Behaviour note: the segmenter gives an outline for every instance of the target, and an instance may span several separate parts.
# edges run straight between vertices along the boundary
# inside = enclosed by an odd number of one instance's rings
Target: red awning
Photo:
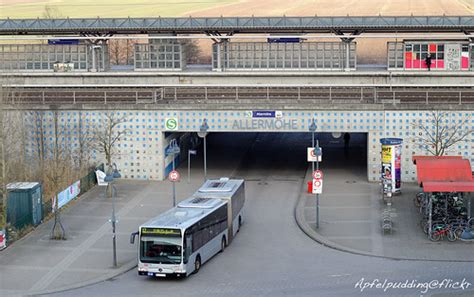
[[[422,158],[417,160],[416,164],[417,170],[418,183],[421,187],[425,181],[436,182],[457,182],[472,181],[472,173],[469,160],[461,159],[457,158],[439,159]]]
[[[474,181],[466,182],[439,182],[425,181],[423,184],[423,192],[449,192],[447,193],[456,192],[474,192]]]
[[[462,159],[462,156],[412,156],[413,165],[414,163],[416,166],[416,162],[417,160],[426,159],[436,159],[434,160],[443,159]]]

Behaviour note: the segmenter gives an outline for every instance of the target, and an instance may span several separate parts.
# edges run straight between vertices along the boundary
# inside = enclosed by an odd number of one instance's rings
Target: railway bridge
[[[367,178],[371,181],[379,181],[381,160],[380,139],[386,137],[403,138],[402,157],[402,180],[411,182],[417,177],[410,156],[425,153],[427,148],[414,141],[415,137],[429,132],[416,129],[416,123],[424,123],[433,131],[431,112],[446,111],[446,125],[463,122],[462,130],[474,130],[474,52],[473,48],[474,16],[446,17],[390,17],[226,18],[86,19],[40,20],[0,20],[0,40],[15,40],[15,44],[0,44],[0,75],[4,105],[9,112],[23,114],[25,121],[32,123],[26,148],[26,154],[35,154],[39,139],[52,146],[53,136],[58,132],[64,145],[75,147],[81,138],[93,138],[94,131],[106,121],[106,113],[124,116],[127,120],[119,126],[129,132],[117,143],[115,160],[126,178],[163,180],[171,169],[173,157],[178,163],[186,158],[186,150],[200,145],[196,132],[217,133],[309,133],[309,127],[314,119],[318,137],[329,139],[328,143],[335,146],[343,141],[343,133],[349,133],[359,139],[365,153],[361,158],[367,159]],[[387,42],[386,65],[358,65],[356,38],[397,38],[397,42]],[[211,65],[187,65],[181,41],[187,37],[213,40]],[[119,68],[110,64],[109,40],[141,38],[145,41],[134,45],[132,63]],[[473,161],[474,135],[470,135],[450,149],[449,154],[460,155]],[[174,156],[164,154],[172,139],[177,139],[184,153]],[[425,62],[428,53],[434,56],[430,72]],[[91,151],[92,157],[98,160],[104,159],[97,151]],[[56,132],[55,119],[61,130]]]

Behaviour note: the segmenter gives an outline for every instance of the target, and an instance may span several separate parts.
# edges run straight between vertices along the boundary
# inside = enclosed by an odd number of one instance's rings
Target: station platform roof
[[[298,17],[288,16],[266,17],[195,17],[163,18],[159,17],[147,18],[79,18],[45,19],[0,19],[0,35],[75,34],[79,35],[90,34],[112,34],[211,34],[216,33],[220,34],[251,33],[334,33],[339,35],[345,33],[355,34],[366,33],[395,33],[410,32],[423,33],[452,32],[469,34],[474,31],[474,16],[380,16],[314,16]]]

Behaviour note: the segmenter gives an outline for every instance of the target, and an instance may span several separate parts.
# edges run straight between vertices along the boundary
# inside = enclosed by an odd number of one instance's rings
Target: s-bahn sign
[[[165,130],[169,130],[173,131],[178,130],[179,126],[178,125],[178,118],[173,117],[171,118],[166,118],[165,121]]]

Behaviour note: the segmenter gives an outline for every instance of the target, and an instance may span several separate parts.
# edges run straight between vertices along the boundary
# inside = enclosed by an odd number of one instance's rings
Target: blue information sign
[[[79,40],[77,39],[49,39],[48,42],[49,45],[74,45],[79,44]]]
[[[302,40],[299,38],[294,38],[288,37],[290,38],[286,38],[282,37],[284,38],[267,38],[267,42],[270,43],[298,43]]]
[[[255,118],[275,118],[276,112],[274,111],[253,111],[252,113],[252,117]]]

